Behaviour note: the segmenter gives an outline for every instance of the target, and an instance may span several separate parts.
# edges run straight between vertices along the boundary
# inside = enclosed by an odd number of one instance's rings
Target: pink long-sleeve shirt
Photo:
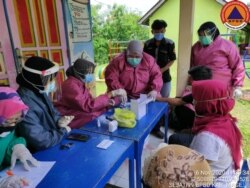
[[[69,125],[72,128],[80,128],[86,123],[90,121],[106,111],[108,106],[109,106],[109,98],[107,94],[104,94],[99,96],[95,98],[92,97],[89,91],[85,86],[83,82],[74,77],[70,76],[62,85],[62,97],[59,101],[55,103],[55,106],[62,115],[71,115],[75,116],[75,117]]]
[[[126,58],[125,51],[113,59],[110,63],[106,68],[105,73],[105,80],[109,91],[121,88],[125,89],[129,98],[138,98],[141,93],[146,94],[152,90],[156,90],[159,94],[163,84],[162,77],[159,66],[158,66],[153,57],[143,52],[143,57],[139,65],[135,68],[130,65],[126,62]]]
[[[238,50],[235,44],[228,40],[222,38],[218,36],[213,43],[206,47],[202,47],[200,42],[195,43],[192,48],[191,61],[191,67],[199,65],[203,65],[211,68],[213,75],[212,79],[221,80],[225,81],[229,87],[243,86],[244,76],[245,78],[245,72],[243,63]]]

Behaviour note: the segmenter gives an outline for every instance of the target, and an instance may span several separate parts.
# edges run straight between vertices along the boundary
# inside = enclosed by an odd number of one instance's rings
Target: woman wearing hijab
[[[126,51],[120,54],[112,60],[106,68],[105,73],[105,80],[109,91],[116,89],[121,89],[119,88],[125,89],[126,93],[125,95],[129,98],[139,98],[140,94],[147,94],[151,97],[155,99],[159,93],[162,87],[163,83],[159,66],[156,63],[153,57],[144,52],[143,51],[143,45],[140,41],[136,40],[129,41],[129,43]]]
[[[19,96],[14,89],[7,87],[0,87],[0,170],[10,166],[10,170],[14,168],[17,160],[18,160],[22,163],[25,170],[30,170],[30,163],[33,167],[38,165],[38,161],[34,158],[26,147],[26,142],[24,138],[17,136],[15,131],[16,125],[19,121],[21,121],[24,116],[27,112],[28,108],[21,100]],[[21,177],[14,175],[8,175],[0,177],[0,188],[11,187],[24,187],[28,182]]]
[[[62,87],[62,96],[59,101],[55,103],[55,107],[59,110],[62,115],[70,115],[75,117],[69,125],[72,128],[79,128],[88,122],[94,119],[101,114],[105,112],[108,108],[118,104],[121,101],[115,96],[119,96],[123,89],[108,92],[99,96],[95,98],[93,97],[88,89],[85,84],[91,83],[94,79],[94,73],[95,64],[91,62],[84,59],[77,59],[72,66],[69,67],[66,72],[68,79],[63,82]]]
[[[68,125],[73,117],[69,116],[61,116],[59,112],[55,109],[48,95],[51,92],[55,90],[55,77],[59,69],[58,63],[51,62],[50,60],[40,57],[34,56],[26,60],[23,66],[22,71],[17,77],[16,80],[19,85],[19,87],[17,91],[20,96],[22,100],[29,108],[29,110],[22,122],[18,124],[17,129],[17,133],[26,139],[28,147],[32,152],[42,150],[58,144],[63,138],[71,129]]]
[[[28,170],[30,169],[29,165],[26,161],[30,161],[32,165],[37,165],[37,161],[32,156],[29,151],[26,147],[26,143],[25,139],[21,137],[17,137],[15,132],[16,124],[21,121],[28,110],[28,108],[21,100],[19,96],[14,89],[7,87],[0,87],[0,171],[4,167],[9,166],[14,167],[17,159],[19,159],[23,164],[25,169]]]
[[[194,44],[192,48],[191,57],[191,67],[199,65],[203,65],[209,67],[212,71],[213,79],[218,80],[222,80],[228,85],[230,94],[231,95],[236,98],[240,98],[242,94],[241,89],[244,80],[245,72],[244,68],[243,63],[236,45],[230,41],[222,38],[218,29],[213,22],[206,22],[201,25],[199,29],[198,28],[199,41]]]
[[[231,187],[231,184],[234,179],[236,174],[236,170],[240,169],[242,160],[241,145],[242,147],[242,136],[236,124],[236,119],[228,113],[233,109],[235,103],[233,99],[228,96],[227,86],[226,84],[216,80],[204,80],[202,81],[194,81],[192,84],[192,93],[194,101],[196,116],[193,129],[194,137],[191,143],[190,148],[195,150],[204,155],[208,161],[213,172],[214,178],[214,186],[217,188],[224,188]]]
[[[138,40],[131,40],[128,45],[127,50],[121,53],[110,62],[105,71],[105,81],[107,85],[109,91],[116,89],[124,89],[125,91],[122,96],[125,102],[128,96],[129,99],[135,99],[140,97],[140,94],[147,94],[149,98],[156,99],[157,95],[160,96],[160,92],[163,84],[162,75],[160,69],[155,60],[152,56],[144,52],[143,51],[143,44]],[[157,124],[153,130],[154,135],[161,139],[164,137],[164,133],[161,132],[160,129],[161,124]]]

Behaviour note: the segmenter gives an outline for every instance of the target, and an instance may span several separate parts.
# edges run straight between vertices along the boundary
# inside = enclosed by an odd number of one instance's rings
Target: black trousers
[[[184,146],[189,147],[194,137],[194,134],[181,133],[177,133],[172,135],[169,137],[168,143],[171,144],[183,145]]]

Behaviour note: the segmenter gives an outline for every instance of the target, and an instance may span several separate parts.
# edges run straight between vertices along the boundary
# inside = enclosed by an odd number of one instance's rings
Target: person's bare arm
[[[167,102],[171,105],[174,106],[178,106],[186,104],[182,99],[183,98],[173,98],[161,97],[157,97],[156,100],[162,102]]]

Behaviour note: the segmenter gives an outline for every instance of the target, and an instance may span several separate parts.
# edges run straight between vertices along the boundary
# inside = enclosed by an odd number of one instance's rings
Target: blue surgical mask
[[[50,93],[55,91],[56,90],[56,86],[55,81],[51,81],[53,82],[48,83],[48,85],[46,86],[44,90],[39,90],[39,93],[43,94],[44,93],[48,95]]]
[[[46,88],[46,93],[48,94],[55,91],[56,90],[56,86],[55,81],[51,81],[53,82],[50,82]]]
[[[136,67],[139,63],[140,65],[141,59],[142,58],[127,58],[127,61],[131,66]]]
[[[156,33],[155,32],[154,37],[157,41],[161,41],[164,37],[164,33]]]
[[[93,74],[89,74],[89,73],[85,75],[84,83],[85,81],[85,83],[89,83],[93,81],[94,79],[94,75]]]
[[[213,41],[211,36],[209,35],[205,36],[199,36],[199,39],[200,43],[204,46],[210,45]]]

